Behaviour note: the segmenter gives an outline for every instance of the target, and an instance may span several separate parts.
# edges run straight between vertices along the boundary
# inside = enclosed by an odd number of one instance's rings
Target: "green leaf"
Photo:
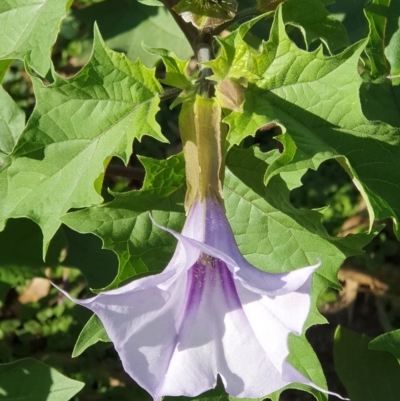
[[[62,264],[63,266],[74,267],[82,271],[89,285],[93,292],[98,292],[92,288],[98,289],[105,287],[116,277],[118,270],[118,261],[116,256],[113,252],[103,249],[101,240],[97,237],[93,235],[83,235],[72,230],[67,227],[63,226],[63,233],[67,242],[67,255]]]
[[[373,339],[369,344],[369,349],[374,350],[385,351],[389,352],[395,356],[400,363],[400,329],[385,333]]]
[[[225,120],[230,125],[229,144],[239,144],[246,135],[254,135],[259,128],[272,123],[281,127],[284,135],[277,139],[287,145],[281,156],[269,166],[266,176],[266,182],[278,173],[307,168],[316,169],[323,161],[333,158],[337,159],[349,174],[366,201],[371,223],[376,219],[392,217],[396,234],[400,238],[400,226],[398,222],[400,214],[400,155],[399,138],[400,131],[386,124],[368,121],[363,115],[359,98],[359,92],[361,81],[357,70],[359,57],[365,46],[365,41],[352,46],[337,56],[325,57],[320,49],[310,54],[301,50],[287,37],[281,13],[278,9],[269,40],[263,47],[263,52],[253,57],[250,73],[257,76],[249,86],[243,106],[243,112],[233,112]]]
[[[256,23],[267,16],[272,14],[273,10],[271,12],[255,18],[240,25],[240,27],[225,38],[217,38],[217,39],[221,46],[221,50],[219,56],[214,60],[203,64],[212,68],[214,75],[213,77],[219,81],[221,81],[227,76],[232,79],[236,80],[243,77],[251,80],[255,78],[253,74],[249,70],[248,65],[251,54],[251,50],[247,44],[243,39],[244,37],[252,27]]]
[[[25,114],[17,105],[5,90],[0,85],[0,133],[1,131],[0,140],[0,152],[6,154],[11,154],[16,142],[23,130],[25,125]]]
[[[393,401],[397,401],[400,393],[400,366],[394,357],[387,352],[375,351],[368,349],[368,345],[371,339],[364,335],[360,335],[339,326],[335,333],[334,352],[334,359],[336,372],[346,388],[348,392],[349,398],[353,401],[374,401],[378,400]]]
[[[386,31],[388,7],[392,0],[373,0],[371,4],[365,9],[365,14],[368,20],[369,26],[369,31],[370,31],[368,44],[365,50],[371,62],[371,74],[377,76],[383,76],[388,74],[390,70],[390,67],[384,53],[385,52],[386,38],[387,33]]]
[[[82,233],[93,233],[102,239],[104,248],[114,251],[118,255],[119,265],[119,271],[117,276],[107,289],[116,287],[121,283],[139,274],[153,273],[162,271],[171,257],[176,245],[176,241],[170,234],[156,229],[149,217],[150,210],[155,221],[160,224],[181,231],[184,220],[183,202],[184,198],[184,165],[183,156],[179,154],[168,159],[159,161],[153,159],[141,157],[141,161],[146,169],[146,175],[143,187],[140,191],[133,191],[120,194],[114,193],[115,199],[108,203],[65,215],[61,220],[72,229]]]
[[[319,361],[313,349],[304,336],[299,337],[292,334],[289,338],[289,345],[290,353],[288,359],[289,363],[305,376],[309,378],[320,387],[326,389],[327,387],[326,381]],[[293,383],[274,393],[267,397],[273,401],[279,401],[281,393],[288,388],[306,391],[314,396],[319,401],[327,401],[328,396],[309,386]]]
[[[113,49],[124,52],[130,60],[135,60],[138,58],[148,67],[153,66],[159,58],[148,54],[140,44],[144,42],[148,47],[160,48],[168,45],[170,50],[183,59],[188,58],[194,53],[185,37],[165,7],[149,7],[140,3],[136,0],[125,0],[123,1],[107,0],[106,1],[96,4],[81,10],[74,11],[77,17],[81,20],[91,25],[96,21],[108,46]]]
[[[3,401],[36,401],[40,400],[53,401],[68,401],[83,388],[84,383],[70,379],[61,374],[49,366],[39,361],[32,358],[26,358],[10,363],[4,364],[0,364],[0,396]]]
[[[158,7],[163,6],[162,2],[158,0],[137,0],[139,3],[150,6],[156,6]]]
[[[319,39],[323,42],[331,53],[332,53],[349,45],[349,40],[344,26],[336,19],[329,14],[320,0],[287,0],[282,7],[282,13],[285,24],[296,26],[301,30],[305,40],[307,48],[315,41]]]
[[[342,22],[346,29],[351,42],[354,43],[368,36],[368,22],[364,14],[364,8],[371,0],[334,0],[333,5],[328,6],[328,10],[332,16]]]
[[[157,55],[161,57],[165,65],[166,69],[166,78],[160,80],[163,84],[175,87],[186,90],[192,88],[193,86],[187,75],[187,70],[190,60],[179,60],[174,53],[164,49],[160,48],[151,48],[143,44],[143,48],[150,54]]]
[[[60,225],[58,218],[70,209],[98,204],[103,200],[100,195],[105,166],[113,155],[118,156],[127,164],[132,152],[132,143],[135,138],[139,140],[146,134],[165,142],[155,118],[157,112],[161,87],[154,75],[154,71],[148,70],[139,62],[132,63],[125,56],[107,49],[97,30],[92,57],[88,64],[76,75],[70,79],[64,79],[56,74],[54,84],[45,87],[37,78],[32,77],[37,101],[37,105],[25,129],[11,158],[12,162],[5,166],[0,174],[0,188],[2,203],[0,211],[0,222],[6,218],[26,216],[38,223],[43,230],[45,248]]]
[[[400,3],[387,0],[374,0],[370,6],[366,8],[365,13],[369,23],[370,34],[368,44],[365,50],[370,60],[370,72],[372,76],[372,83],[368,74],[363,74],[367,81],[362,84],[360,92],[360,97],[364,114],[370,120],[381,121],[400,128],[400,88],[398,85],[400,82],[400,58],[398,49],[400,45],[400,31],[399,27],[400,15]]]
[[[381,121],[396,127],[400,128],[400,85],[394,86],[390,80],[387,79],[383,80],[379,80],[376,82],[363,82],[360,89],[360,98],[364,115],[370,120]]]
[[[313,306],[305,327],[325,322],[315,307],[316,299],[323,288],[329,286],[338,287],[336,275],[341,264],[347,256],[362,253],[362,248],[377,234],[365,234],[349,235],[343,238],[330,237],[321,222],[321,215],[318,211],[295,209],[289,199],[290,192],[287,182],[278,175],[273,177],[266,187],[263,182],[264,173],[268,167],[268,161],[275,158],[274,152],[263,153],[256,147],[247,150],[231,149],[226,161],[227,166],[224,187],[224,196],[227,216],[232,227],[239,249],[249,262],[260,269],[272,273],[280,273],[315,264],[320,260],[322,264],[314,276],[312,291],[312,300]],[[290,182],[299,181],[304,171],[285,173],[285,180]]]
[[[12,62],[12,60],[0,60],[0,83],[2,82],[7,71]]]
[[[74,358],[80,355],[89,347],[100,341],[105,342],[109,342],[111,341],[108,336],[100,319],[94,314],[88,321],[83,328],[78,338],[72,353],[72,357]]]
[[[390,64],[390,73],[392,77],[393,81],[396,85],[400,85],[400,50],[399,52],[400,44],[400,2],[391,0],[390,4],[389,9],[387,13],[387,22],[386,31],[387,33],[385,54]]]
[[[34,1],[28,0],[2,0],[0,3],[0,36],[2,39],[0,45],[0,59],[12,59],[17,58],[23,60],[26,56],[29,63],[40,75],[45,76],[50,69],[51,61],[51,49],[56,40],[61,21],[65,18],[66,12],[72,3],[71,0],[38,0]]]
[[[26,219],[9,219],[4,231],[0,232],[0,266],[12,266],[17,270],[19,266],[23,268],[26,266],[33,269],[36,268],[50,266],[58,266],[60,262],[62,252],[65,247],[65,241],[61,232],[58,232],[51,242],[46,257],[46,261],[43,260],[41,250],[43,242],[43,236],[39,227],[33,221]]]

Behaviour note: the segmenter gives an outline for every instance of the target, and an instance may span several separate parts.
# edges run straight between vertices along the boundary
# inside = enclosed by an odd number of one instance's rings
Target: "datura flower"
[[[92,298],[84,300],[75,299],[63,292],[75,302],[93,311],[101,320],[122,361],[125,371],[157,401],[164,395],[193,397],[215,387],[219,374],[227,393],[235,397],[259,398],[276,391],[293,382],[306,384],[325,392],[301,374],[285,360],[288,355],[288,334],[293,333],[300,336],[310,308],[310,291],[312,276],[319,264],[280,274],[269,274],[250,265],[240,253],[224,211],[217,201],[207,198],[202,202],[194,201],[181,234],[160,226],[178,239],[177,247],[172,259],[162,273],[134,281],[120,288],[99,294]]]

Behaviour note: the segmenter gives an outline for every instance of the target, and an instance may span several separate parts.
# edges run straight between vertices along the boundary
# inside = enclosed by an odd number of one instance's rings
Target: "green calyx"
[[[187,191],[185,201],[185,208],[188,211],[197,196],[200,201],[209,196],[216,197],[222,204],[222,188],[224,169],[224,163],[223,152],[227,131],[226,126],[221,123],[222,113],[220,106],[215,98],[207,98],[197,95],[195,97],[189,98],[183,103],[182,110],[179,119],[180,130],[182,139],[186,168]]]

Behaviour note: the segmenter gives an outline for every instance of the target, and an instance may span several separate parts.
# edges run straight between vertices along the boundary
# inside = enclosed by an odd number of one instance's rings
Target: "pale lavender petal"
[[[186,311],[179,334],[177,347],[170,361],[169,369],[159,394],[168,395],[184,395],[192,397],[216,386],[217,373],[221,375],[227,392],[232,396],[241,397],[260,397],[284,387],[287,383],[282,380],[280,374],[270,361],[257,340],[242,309],[231,274],[223,262],[213,260],[214,266],[205,266],[198,263],[191,271],[192,275],[192,281],[186,307]]]
[[[314,265],[295,270],[291,272],[278,274],[272,274],[261,271],[248,263],[240,253],[233,237],[233,234],[225,215],[216,211],[222,211],[221,205],[210,203],[211,207],[209,209],[216,212],[210,212],[210,218],[212,217],[207,226],[207,233],[215,232],[215,234],[209,235],[208,242],[214,241],[217,246],[205,243],[187,236],[185,231],[180,234],[173,230],[159,225],[153,220],[154,224],[165,231],[169,232],[177,238],[180,243],[200,249],[205,253],[209,255],[224,261],[235,277],[241,281],[243,286],[255,292],[272,296],[287,294],[303,286],[314,272],[320,266],[320,262]],[[194,223],[204,214],[203,204],[196,205],[196,210],[197,214],[192,212],[188,215],[193,217]],[[209,227],[213,221],[212,225],[213,229]]]
[[[288,337],[290,333],[301,334],[310,309],[310,282],[306,283],[296,292],[278,296],[272,298],[268,296],[255,293],[242,286],[241,282],[236,281],[236,286],[243,310],[253,330],[255,336],[270,360],[281,374],[284,361],[289,354],[288,343]]]
[[[199,257],[200,251],[189,243],[179,243],[171,261],[163,272],[157,275],[143,278],[132,282],[115,290],[101,293],[90,299],[80,300],[72,297],[66,292],[55,286],[76,303],[86,307],[96,313],[102,322],[121,359],[127,373],[152,395],[156,394],[164,376],[167,372],[169,360],[176,346],[177,336],[184,312],[188,285],[188,276],[187,272]]]
[[[170,291],[163,291],[156,287],[149,288],[126,294],[115,294],[101,297],[97,297],[82,301],[74,299],[64,291],[62,292],[76,302],[92,310],[101,320],[122,361],[125,371],[141,386],[154,396],[156,396],[168,369],[170,359],[176,347],[179,329],[185,310],[184,306],[187,295],[188,279],[188,274],[184,274],[170,285]]]
[[[203,202],[194,201],[181,234],[167,228],[154,224],[175,236],[178,244],[172,260],[161,274],[136,280],[118,289],[102,293],[91,299],[79,300],[73,298],[63,291],[66,296],[91,310],[99,316],[121,359],[127,373],[152,395],[155,401],[159,401],[165,395],[193,397],[215,387],[218,373],[228,393],[236,397],[259,398],[278,390],[294,381],[307,384],[325,393],[285,361],[289,352],[287,342],[289,333],[301,334],[310,306],[310,294],[312,275],[321,263],[283,274],[271,274],[258,270],[247,262],[238,249],[229,223],[221,206],[215,200],[207,199]]]

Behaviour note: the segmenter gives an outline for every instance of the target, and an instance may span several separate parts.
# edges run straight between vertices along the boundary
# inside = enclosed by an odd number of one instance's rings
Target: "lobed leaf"
[[[367,204],[371,223],[375,220],[391,217],[395,224],[395,232],[400,238],[400,227],[398,223],[400,212],[400,165],[399,130],[383,123],[373,122],[366,119],[362,112],[359,95],[361,81],[357,69],[359,57],[366,45],[366,41],[355,44],[337,56],[325,57],[320,49],[310,53],[299,50],[287,35],[282,17],[282,11],[278,9],[271,33],[270,40],[264,44],[262,52],[252,57],[246,77],[254,76],[249,85],[241,111],[232,112],[225,120],[230,126],[228,140],[231,145],[238,144],[248,135],[254,135],[258,129],[268,124],[276,124],[282,128],[284,134],[277,139],[286,146],[282,155],[269,166],[265,178],[266,182],[277,174],[307,168],[315,169],[325,160],[335,158],[342,164],[363,196]]]
[[[184,163],[183,158],[181,154],[165,160],[159,161],[141,156],[141,160],[146,170],[146,175],[143,187],[140,191],[133,191],[119,194],[113,193],[115,199],[105,204],[65,215],[60,219],[69,227],[81,233],[93,233],[102,239],[104,247],[116,253],[119,261],[119,270],[116,277],[107,289],[117,287],[123,282],[139,274],[153,273],[162,271],[172,255],[176,242],[170,234],[155,229],[149,217],[150,212],[157,223],[173,228],[180,232],[184,221],[183,201],[184,197]]]
[[[328,286],[338,287],[336,275],[341,264],[347,256],[362,253],[362,249],[377,233],[350,235],[343,238],[330,237],[321,222],[321,216],[318,211],[297,209],[290,204],[288,182],[299,181],[304,171],[287,173],[284,179],[278,175],[273,177],[265,187],[263,177],[268,165],[268,160],[273,160],[276,156],[272,152],[264,154],[257,147],[247,150],[231,149],[226,161],[227,165],[224,187],[224,196],[227,216],[234,232],[239,249],[249,262],[260,269],[272,273],[279,273],[314,264],[321,260],[322,264],[314,276],[312,291],[313,306],[321,290]],[[305,327],[325,322],[314,306]]]
[[[342,49],[350,44],[346,31],[341,22],[333,17],[325,8],[324,4],[319,0],[289,0],[283,3],[282,10],[283,19],[286,24],[298,27],[302,33],[308,49],[315,40],[322,40],[332,55],[337,50]]]
[[[158,110],[159,96],[162,90],[152,70],[148,70],[139,62],[132,63],[125,56],[108,49],[96,29],[96,37],[91,58],[87,65],[75,76],[70,79],[64,79],[55,74],[55,83],[46,87],[37,78],[32,78],[37,101],[36,107],[11,157],[6,161],[0,174],[0,189],[2,201],[0,208],[0,223],[11,217],[27,217],[39,224],[43,232],[45,249],[60,225],[59,217],[70,209],[99,204],[102,200],[100,193],[104,169],[112,156],[119,156],[126,164],[132,152],[132,143],[135,138],[140,140],[145,133],[161,141],[165,140],[155,119]]]
[[[2,0],[0,3],[0,36],[2,39],[0,45],[0,59],[12,59],[17,58],[23,60],[26,56],[29,63],[40,75],[45,76],[50,69],[51,63],[51,49],[56,40],[61,22],[65,17],[67,11],[72,3],[72,0],[35,0],[34,2],[30,0]]]
[[[193,85],[189,78],[187,76],[187,71],[190,60],[179,60],[174,53],[162,48],[151,48],[144,44],[143,43],[143,48],[150,54],[157,55],[161,57],[165,65],[166,69],[166,77],[160,80],[163,84],[179,88],[185,90],[191,89]]]

